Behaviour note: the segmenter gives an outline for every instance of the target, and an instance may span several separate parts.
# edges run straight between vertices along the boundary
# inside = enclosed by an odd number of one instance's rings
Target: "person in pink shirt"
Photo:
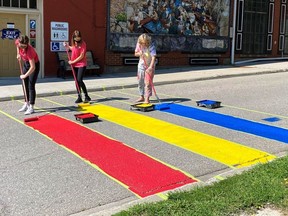
[[[75,30],[72,35],[71,42],[71,46],[69,46],[67,42],[63,45],[71,50],[72,54],[71,53],[71,58],[68,62],[74,69],[74,70],[76,74],[78,86],[83,90],[85,97],[84,102],[88,102],[92,99],[89,97],[85,83],[84,84],[83,79],[85,72],[87,64],[86,53],[86,44],[84,40],[82,39],[81,32],[77,30]],[[82,93],[78,91],[78,88],[76,88],[78,93],[78,97],[75,103],[79,103],[83,102],[81,94]]]
[[[19,109],[19,112],[24,112],[25,110],[25,115],[28,115],[34,113],[34,107],[36,96],[36,91],[35,87],[39,72],[40,68],[40,64],[39,60],[38,55],[33,47],[29,44],[29,40],[28,36],[24,35],[20,35],[20,36],[15,42],[16,47],[17,51],[17,58],[20,62],[22,59],[23,63],[21,61],[21,67],[23,66],[23,74],[20,75],[20,78],[25,81],[24,82],[26,93],[27,98],[27,102],[25,97],[25,102],[21,109]]]

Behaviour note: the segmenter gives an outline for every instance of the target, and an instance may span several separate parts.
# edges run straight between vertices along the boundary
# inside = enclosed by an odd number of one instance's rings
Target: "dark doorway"
[[[267,54],[267,34],[268,12],[268,8],[269,0],[249,0],[245,2],[244,6],[243,41],[243,45],[242,54]]]

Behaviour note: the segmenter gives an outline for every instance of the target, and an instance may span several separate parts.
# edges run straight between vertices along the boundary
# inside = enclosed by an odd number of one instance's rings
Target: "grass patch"
[[[163,216],[171,215],[176,216],[209,216],[236,215],[243,211],[256,210],[264,206],[269,203],[269,204],[281,209],[288,210],[288,157],[279,158],[269,163],[255,166],[254,168],[237,175],[228,178],[222,181],[203,187],[194,188],[190,191],[170,193],[168,200],[157,202],[137,205],[127,210],[115,214],[115,216],[148,216],[152,215]]]

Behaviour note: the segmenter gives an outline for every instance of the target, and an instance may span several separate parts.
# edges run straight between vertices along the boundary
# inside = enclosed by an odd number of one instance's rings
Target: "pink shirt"
[[[83,40],[81,44],[79,45],[81,46],[73,46],[71,50],[72,51],[71,58],[72,61],[78,58],[81,54],[82,53],[84,53],[84,57],[79,61],[74,64],[73,63],[73,67],[82,67],[87,66],[86,49],[86,44]]]
[[[34,59],[34,60],[36,64],[39,60],[38,55],[33,47],[29,44],[28,44],[27,48],[23,49],[19,48],[19,53],[23,61],[28,61]],[[15,45],[18,46],[20,42],[19,43],[19,39],[18,39],[15,41]]]

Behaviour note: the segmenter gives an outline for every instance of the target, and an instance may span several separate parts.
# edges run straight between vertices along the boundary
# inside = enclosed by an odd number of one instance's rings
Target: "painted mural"
[[[117,44],[117,38],[126,44],[130,44],[132,39],[142,33],[149,33],[153,35],[156,41],[163,43],[163,40],[175,42],[172,47],[161,47],[165,50],[191,50],[191,44],[185,44],[186,41],[200,43],[192,46],[200,47],[200,51],[203,45],[211,48],[221,45],[218,48],[225,50],[227,49],[227,40],[218,38],[224,37],[228,37],[229,29],[229,20],[230,0],[110,0],[110,28],[111,40],[110,48],[116,45],[121,48],[122,44]]]

